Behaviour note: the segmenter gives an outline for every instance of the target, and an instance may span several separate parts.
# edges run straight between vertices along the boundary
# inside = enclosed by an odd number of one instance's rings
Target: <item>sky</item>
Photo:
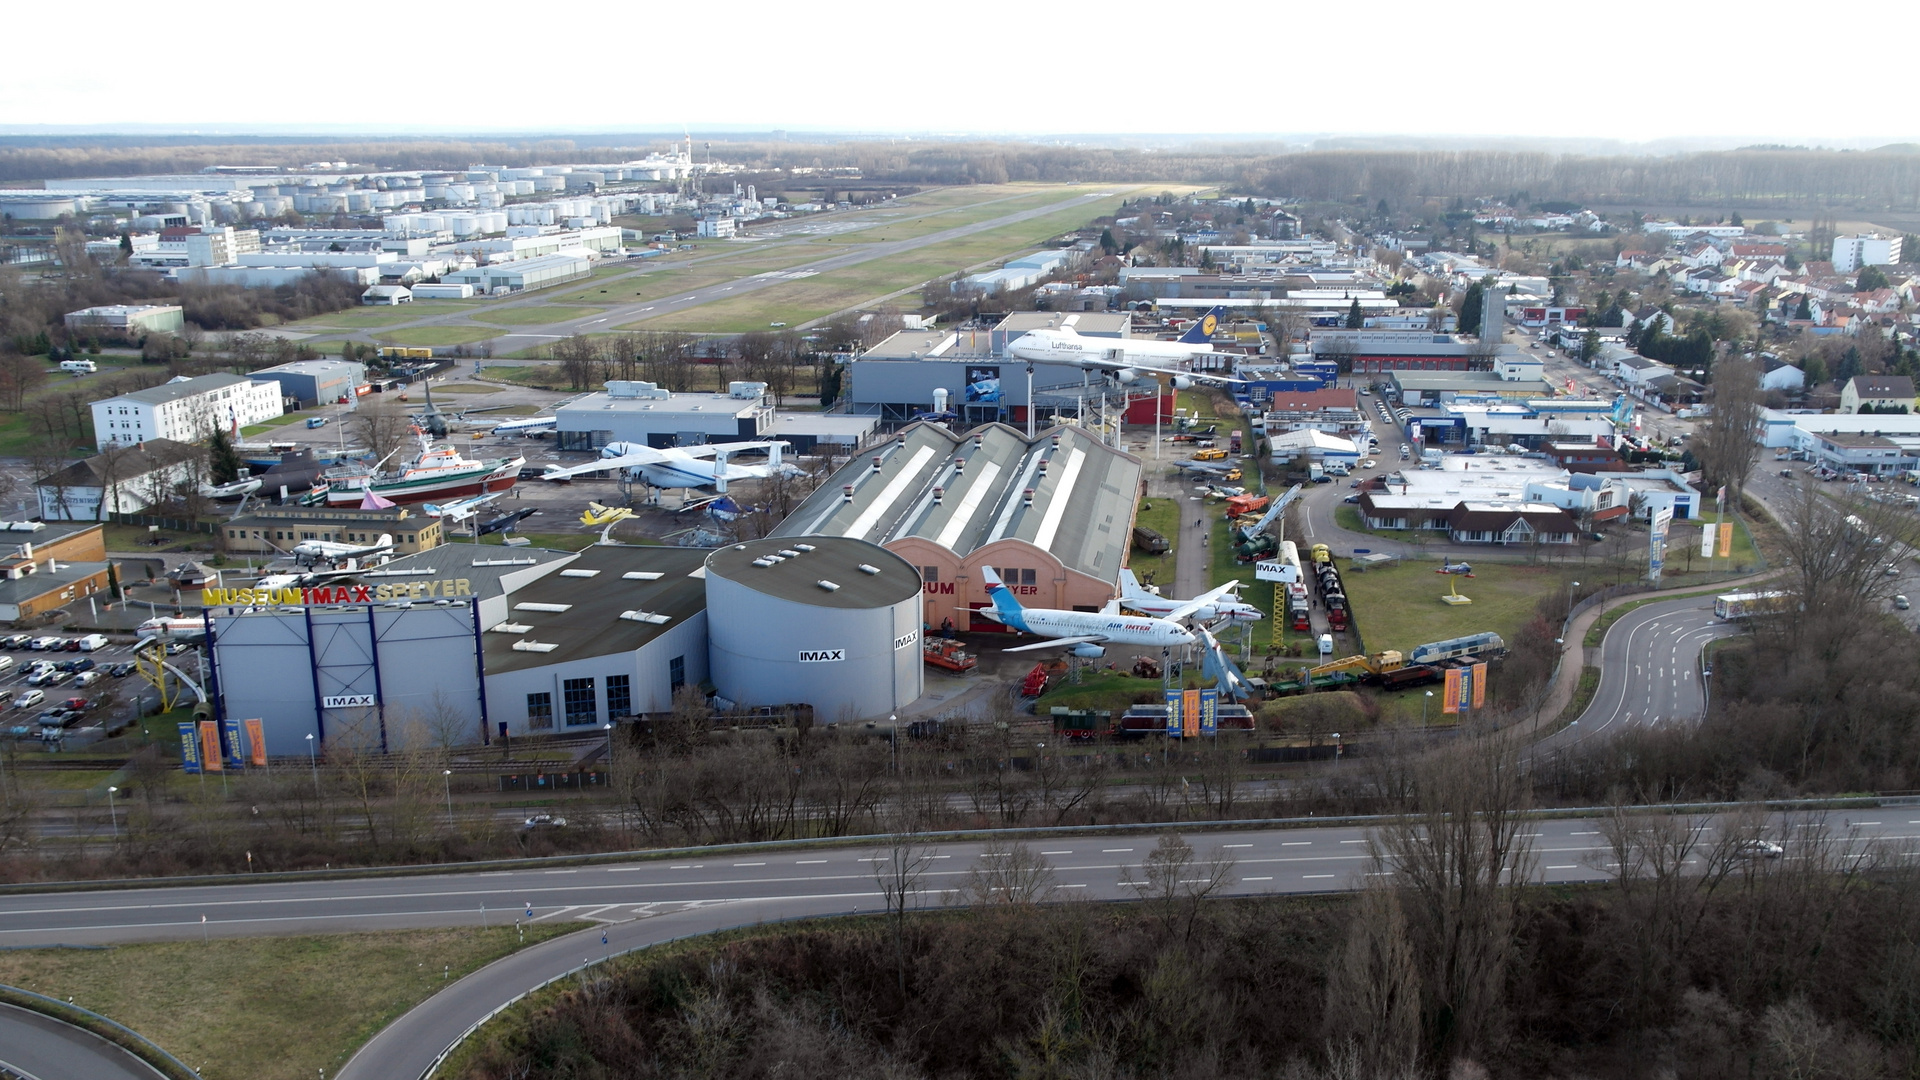
[[[1807,28],[1777,0],[1746,6],[1622,0],[1603,5],[1227,2],[1200,4],[1005,2],[668,5],[563,5],[545,17],[535,5],[483,0],[442,8],[349,5],[320,17],[306,4],[162,13],[146,0],[92,0],[82,29],[59,4],[29,4],[9,14],[9,61],[0,67],[0,134],[85,125],[104,130],[419,133],[652,132],[720,127],[876,134],[1185,133],[1247,136],[1310,133],[1581,137],[1643,142],[1693,138],[1831,145],[1920,140],[1897,46],[1920,30],[1920,6],[1840,1]],[[1832,40],[1808,43],[1804,28]]]

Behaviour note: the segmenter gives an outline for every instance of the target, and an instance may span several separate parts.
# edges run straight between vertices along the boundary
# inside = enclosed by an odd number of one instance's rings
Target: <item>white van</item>
[[[96,634],[91,634],[79,638],[79,650],[90,652],[104,647],[108,644],[108,640],[104,635]]]
[[[1318,650],[1320,655],[1325,656],[1333,655],[1334,647],[1332,636],[1329,633],[1320,635],[1318,639]]]
[[[60,362],[60,370],[72,374],[80,374],[93,373],[97,371],[97,365],[94,361],[85,359],[74,359]]]

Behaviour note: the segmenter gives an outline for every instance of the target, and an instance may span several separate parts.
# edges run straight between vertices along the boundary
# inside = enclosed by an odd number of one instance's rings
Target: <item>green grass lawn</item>
[[[1169,584],[1174,580],[1175,556],[1178,550],[1178,521],[1182,506],[1177,500],[1169,498],[1142,499],[1142,507],[1136,514],[1136,524],[1158,531],[1172,546],[1168,554],[1152,555],[1131,547],[1127,564],[1143,582]]]
[[[435,316],[463,312],[475,312],[483,301],[437,301],[417,302],[392,306],[361,306],[285,324],[282,329],[309,332],[322,329],[368,329],[395,325]]]
[[[143,1034],[209,1079],[306,1080],[335,1072],[353,1051],[391,1020],[454,980],[520,947],[511,911],[500,911],[493,927],[290,937],[261,937],[129,945],[100,950],[21,949],[0,953],[0,982],[73,1003],[107,1016]],[[527,929],[528,944],[580,929],[579,924],[541,923]]]
[[[377,339],[387,344],[417,346],[449,346],[467,344],[501,336],[502,330],[476,326],[430,326],[398,329],[377,334]]]
[[[537,304],[503,307],[495,310],[475,313],[473,317],[479,321],[510,326],[535,325],[546,325],[581,318],[601,312],[604,308]]]
[[[436,393],[444,393],[477,395],[492,394],[502,392],[503,388],[481,383],[451,383],[432,387]]]
[[[648,319],[634,325],[657,329],[678,329],[717,332],[741,332],[764,328],[772,320],[797,325],[917,285],[921,282],[1033,248],[1098,216],[1112,212],[1122,200],[1124,192],[1106,198],[1086,200],[1082,206],[806,278],[773,285],[738,298],[720,300]]]
[[[302,414],[295,413],[280,416],[255,425],[250,425],[241,429],[241,434],[244,438],[260,434],[275,428],[281,427],[303,420]]]
[[[1537,601],[1554,590],[1565,591],[1571,581],[1580,579],[1581,567],[1568,565],[1528,565],[1474,561],[1475,578],[1455,578],[1435,573],[1437,563],[1417,560],[1359,573],[1342,572],[1356,623],[1370,652],[1392,649],[1407,653],[1420,644],[1487,631],[1497,632],[1511,642],[1519,629],[1532,618]],[[1474,602],[1455,608],[1438,599],[1448,591],[1450,583]]]
[[[487,363],[481,370],[484,377],[523,386],[542,388],[557,388],[563,377],[557,365],[541,364],[536,365]]]

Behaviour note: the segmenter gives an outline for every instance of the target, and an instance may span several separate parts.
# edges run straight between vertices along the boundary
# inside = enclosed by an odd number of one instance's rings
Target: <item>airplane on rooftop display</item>
[[[782,463],[781,456],[788,443],[773,441],[759,441],[654,449],[639,444],[619,442],[609,443],[601,452],[600,460],[569,467],[549,467],[542,479],[561,482],[579,474],[617,469],[625,471],[628,480],[638,480],[655,489],[686,489],[710,487],[724,495],[730,482],[800,472],[795,467]],[[766,464],[740,465],[728,461],[732,454],[763,450],[769,455]]]
[[[1121,606],[1158,618],[1169,618],[1175,610],[1186,610],[1193,602],[1166,597],[1150,590],[1139,582],[1132,570],[1123,568],[1120,572]],[[1240,582],[1231,582],[1209,593],[1214,599],[1190,611],[1188,616],[1206,624],[1222,618],[1238,623],[1264,620],[1264,614],[1258,607],[1238,600],[1231,592]]]
[[[973,609],[974,614],[997,621],[1012,629],[1049,638],[1041,642],[1008,648],[1003,652],[1021,652],[1060,647],[1068,648],[1075,656],[1090,659],[1104,655],[1106,645],[1157,646],[1191,645],[1197,638],[1178,622],[1214,604],[1240,583],[1232,582],[1169,609],[1163,617],[1121,615],[1118,600],[1112,601],[1100,612],[1023,607],[991,567],[982,567],[982,576],[994,605],[991,609]]]
[[[1079,334],[1075,326],[1080,316],[1070,314],[1058,328],[1030,330],[1007,345],[1010,357],[1032,363],[1050,363],[1107,371],[1122,385],[1147,377],[1171,376],[1173,387],[1184,390],[1199,382],[1218,385],[1239,384],[1245,380],[1210,373],[1190,371],[1171,366],[1205,356],[1228,356],[1213,349],[1210,340],[1225,309],[1216,306],[1199,319],[1189,331],[1172,341],[1087,337]]]
[[[297,565],[312,567],[324,562],[330,564],[347,564],[344,569],[353,569],[362,558],[391,552],[395,544],[391,534],[383,533],[373,545],[356,544],[314,539],[302,541],[289,549],[276,548],[293,558]]]

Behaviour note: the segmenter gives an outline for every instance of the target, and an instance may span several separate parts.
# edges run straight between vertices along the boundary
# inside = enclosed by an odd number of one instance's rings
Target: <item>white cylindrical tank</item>
[[[812,536],[762,539],[718,548],[706,561],[710,677],[720,696],[743,706],[812,704],[817,723],[885,717],[902,709],[922,695],[924,680],[920,611],[922,584],[918,569],[883,547],[848,537]]]

